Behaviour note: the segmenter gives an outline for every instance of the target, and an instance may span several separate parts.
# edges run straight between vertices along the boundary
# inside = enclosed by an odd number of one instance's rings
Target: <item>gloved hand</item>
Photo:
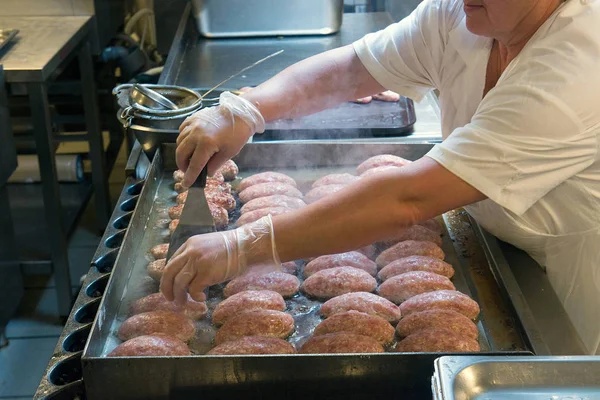
[[[223,282],[251,271],[262,270],[260,272],[281,271],[281,263],[275,247],[272,219],[270,215],[256,221],[233,230],[193,236],[186,241],[174,254],[166,266],[160,285],[160,290],[168,301],[175,300],[177,304],[185,304],[187,291],[196,301],[204,301],[204,289],[209,286]]]
[[[208,174],[213,175],[224,162],[236,155],[253,134],[264,132],[265,121],[257,107],[247,100],[228,92],[223,92],[220,97],[219,106],[202,109],[187,118],[180,126],[180,133],[177,139],[176,161],[179,168],[185,172],[182,184],[187,187],[191,186],[199,175],[203,167],[208,164]]]

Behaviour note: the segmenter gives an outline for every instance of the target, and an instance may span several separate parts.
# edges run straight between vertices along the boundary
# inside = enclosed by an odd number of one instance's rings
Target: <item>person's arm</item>
[[[167,299],[176,299],[180,302],[184,302],[186,290],[194,298],[202,299],[204,289],[208,286],[225,281],[241,274],[251,268],[269,265],[276,268],[283,262],[314,256],[349,251],[395,235],[404,228],[452,209],[485,199],[483,194],[430,158],[425,157],[397,170],[366,178],[305,208],[273,218],[267,217],[234,230],[192,237],[176,252],[166,268],[161,284],[161,290]]]
[[[343,47],[325,52],[303,60],[287,68],[272,78],[241,96],[255,104],[267,122],[287,118],[297,118],[312,114],[335,106],[344,102],[375,94],[386,90],[371,75],[363,65],[352,46],[348,45]]]

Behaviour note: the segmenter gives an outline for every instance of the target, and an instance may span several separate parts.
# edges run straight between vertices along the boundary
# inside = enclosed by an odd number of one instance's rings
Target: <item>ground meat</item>
[[[231,160],[227,160],[218,170],[217,172],[221,174],[223,174],[222,175],[226,181],[230,181],[235,180],[239,172],[239,168],[235,162]]]
[[[399,304],[414,296],[424,293],[440,290],[455,290],[454,286],[448,278],[434,273],[423,271],[413,271],[392,277],[381,284],[378,289],[378,294],[383,297],[397,304]]]
[[[446,329],[428,329],[415,332],[397,343],[395,347],[395,352],[476,352],[480,351],[479,343],[474,339],[467,337],[456,335],[453,331]]]
[[[366,170],[383,166],[392,166],[401,167],[410,163],[411,161],[405,159],[394,155],[385,154],[381,155],[374,156],[366,160],[357,167],[356,171],[358,175],[362,175]]]
[[[439,246],[443,245],[441,236],[437,233],[432,231],[425,227],[420,225],[415,225],[390,238],[381,242],[385,246],[391,246],[403,241],[411,240],[418,241],[426,241],[434,243]]]
[[[223,343],[210,350],[207,354],[210,355],[235,355],[258,354],[296,354],[295,348],[288,342],[278,338],[262,336],[248,336]]]
[[[382,252],[377,258],[376,262],[378,266],[383,267],[392,262],[401,258],[417,255],[434,257],[443,260],[445,255],[441,248],[434,243],[431,242],[407,240],[399,243]]]
[[[353,310],[336,314],[323,321],[314,329],[314,336],[337,332],[348,332],[371,337],[383,345],[390,343],[394,340],[395,331],[388,321],[380,317],[371,315]]]
[[[456,311],[473,320],[476,319],[480,311],[479,305],[468,296],[460,292],[452,290],[440,290],[421,294],[411,298],[400,305],[402,313],[405,316],[418,312],[434,309],[443,309]]]
[[[288,262],[282,263],[282,268],[283,272],[290,274],[295,275],[297,271],[297,266],[295,262],[293,261]]]
[[[166,258],[168,252],[169,246],[169,244],[161,244],[154,246],[150,251],[153,257],[157,260],[161,259]]]
[[[175,170],[173,173],[173,178],[175,182],[181,182],[184,178],[185,173],[183,171],[179,170]]]
[[[182,185],[181,182],[176,182],[174,185],[174,189],[177,193],[181,193],[186,192],[189,188]]]
[[[454,274],[454,268],[449,264],[444,261],[437,258],[424,256],[409,256],[392,262],[379,271],[378,277],[381,281],[385,281],[391,277],[413,271],[425,271],[430,272],[450,278],[452,278]]]
[[[243,205],[240,210],[241,214],[244,214],[256,210],[267,208],[279,207],[283,207],[293,209],[298,209],[307,206],[305,202],[299,198],[282,195],[274,195],[272,196],[262,197],[256,198]]]
[[[346,173],[339,174],[332,174],[324,176],[315,181],[312,186],[314,188],[321,186],[334,185],[340,184],[343,185],[348,185],[360,180],[360,177]]]
[[[240,312],[261,309],[267,309],[279,311],[284,311],[286,307],[285,301],[279,293],[268,290],[247,290],[233,295],[217,305],[212,315],[212,322],[216,325],[221,325],[234,315]]]
[[[369,245],[357,250],[355,250],[363,254],[367,257],[372,260],[375,260],[377,256],[378,252],[377,248],[373,245]]]
[[[370,337],[347,332],[338,332],[328,334],[313,336],[303,344],[299,352],[305,354],[320,354],[343,353],[381,353],[385,350],[378,341]]]
[[[282,207],[273,207],[271,208],[266,208],[252,211],[242,214],[236,222],[236,226],[241,226],[258,220],[261,218],[270,214],[272,217],[280,215],[294,211],[293,209]]]
[[[191,355],[189,349],[185,343],[174,337],[159,335],[142,335],[131,339],[119,345],[111,352],[106,356],[111,357],[133,357],[140,356],[144,357],[169,356],[187,356]]]
[[[271,272],[264,274],[250,274],[236,278],[229,282],[224,289],[223,293],[227,297],[231,296],[237,293],[248,290],[269,290],[274,291],[280,294],[285,298],[293,296],[298,292],[300,284],[298,278],[284,272]]]
[[[236,202],[234,198],[231,194],[213,190],[205,190],[205,196],[208,203],[212,203],[216,205],[224,208],[229,211],[236,209]],[[184,192],[177,195],[176,200],[177,204],[183,204],[186,202],[189,191],[188,192]]]
[[[418,223],[418,225],[422,226],[440,235],[442,235],[443,231],[443,229],[437,221],[436,219],[428,219],[430,220],[423,221]]]
[[[205,190],[209,190],[227,193],[231,193],[231,184],[223,182],[222,176],[218,176],[218,178],[207,177],[205,188]],[[183,186],[181,182],[176,182],[174,185],[174,190],[178,193],[183,193],[188,191],[188,187]]]
[[[168,213],[169,217],[173,220],[175,219],[179,219],[181,216],[183,210],[184,204],[178,204],[178,205],[170,207],[169,206]]]
[[[169,311],[182,314],[191,319],[196,320],[202,319],[207,313],[207,307],[205,302],[198,302],[192,299],[188,293],[187,297],[187,301],[185,305],[181,306],[176,305],[175,302],[171,302],[165,299],[162,293],[154,293],[137,300],[131,307],[131,315],[134,315],[152,311]]]
[[[273,182],[275,183],[262,183],[251,186],[239,193],[239,198],[242,203],[246,203],[254,199],[276,195],[283,195],[302,199],[303,196],[301,192],[295,187],[285,183]]]
[[[161,282],[160,281],[163,275],[166,264],[166,258],[162,258],[151,262],[147,265],[147,272],[150,277],[157,282]]]
[[[401,317],[401,312],[399,307],[388,300],[374,294],[366,292],[355,292],[341,295],[333,298],[325,302],[320,309],[320,313],[326,317],[352,310],[354,310],[380,317],[390,322],[398,321]]]
[[[180,219],[173,219],[169,224],[169,230],[171,234],[174,233],[174,232],[179,224]]]
[[[256,174],[244,179],[240,182],[239,189],[240,192],[250,187],[258,184],[269,183],[281,183],[286,184],[290,186],[297,187],[297,185],[294,179],[284,174],[276,172],[265,172]]]
[[[354,251],[338,254],[321,256],[313,260],[306,265],[304,271],[304,276],[307,277],[319,271],[332,268],[345,266],[357,268],[361,269],[369,273],[370,275],[375,276],[377,272],[377,266],[374,262],[370,260],[364,255],[358,252]]]
[[[361,178],[365,178],[385,172],[393,170],[397,170],[401,167],[395,166],[380,166],[382,167],[378,167],[366,170],[362,175],[361,173]]]
[[[210,176],[207,177],[207,183],[209,179],[210,180],[217,182],[219,183],[217,184],[223,184],[225,181],[223,174],[217,171],[214,175]]]
[[[139,336],[160,334],[175,337],[185,342],[189,341],[196,334],[196,329],[193,322],[188,318],[181,314],[165,311],[153,311],[135,315],[129,318],[122,323],[118,331],[118,337],[124,341]]]
[[[411,314],[401,319],[396,328],[396,334],[401,338],[405,337],[422,330],[429,329],[448,329],[452,331],[458,336],[462,336],[477,339],[479,334],[477,327],[469,318],[455,311],[439,309],[432,309]]]
[[[319,186],[312,189],[306,194],[304,199],[307,204],[311,204],[341,190],[348,185],[335,184],[333,185]]]
[[[225,342],[238,339],[247,336],[263,336],[280,338],[282,339],[287,337],[294,331],[295,327],[294,320],[292,316],[284,312],[274,310],[259,309],[255,310],[247,311],[235,314],[235,318],[228,319],[217,332],[215,338],[215,344],[218,345]]]
[[[303,291],[308,295],[319,298],[332,298],[346,293],[357,292],[371,292],[375,290],[377,283],[375,279],[368,273],[360,269],[349,267],[337,267],[317,272],[306,279],[302,286]]]

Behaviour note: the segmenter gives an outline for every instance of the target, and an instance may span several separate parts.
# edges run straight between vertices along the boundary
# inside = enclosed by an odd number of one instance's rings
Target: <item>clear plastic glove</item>
[[[253,134],[264,132],[265,121],[257,107],[250,102],[229,92],[221,93],[219,106],[202,109],[187,118],[180,126],[180,133],[177,139],[176,161],[179,168],[185,172],[182,184],[187,187],[191,186],[199,175],[204,166],[208,164],[208,172],[211,176],[224,162],[236,155]]]
[[[194,236],[187,240],[174,254],[165,268],[164,274],[161,280],[160,289],[166,299],[170,301],[175,300],[177,304],[185,304],[187,291],[194,300],[200,301],[204,300],[204,290],[209,286],[224,282],[252,270],[281,271],[281,264],[275,246],[272,220],[270,214],[254,222],[243,226],[234,230]]]

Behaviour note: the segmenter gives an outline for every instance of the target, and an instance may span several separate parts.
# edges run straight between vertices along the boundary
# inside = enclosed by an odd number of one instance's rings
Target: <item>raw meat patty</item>
[[[231,193],[231,185],[215,178],[207,177],[206,183],[205,190],[215,191],[227,193]],[[174,185],[174,189],[177,193],[181,193],[185,192],[190,188],[183,186],[181,182],[176,182]]]
[[[231,160],[227,160],[217,171],[219,173],[223,176],[226,181],[230,181],[235,180],[239,172],[239,168],[235,162]]]
[[[473,320],[476,319],[480,311],[479,305],[468,296],[460,292],[453,290],[440,290],[421,294],[411,298],[400,305],[402,313],[405,316],[418,312],[434,309],[443,309],[456,311]]]
[[[212,322],[216,325],[221,325],[226,322],[230,318],[240,312],[261,309],[267,309],[279,311],[284,311],[286,307],[285,301],[279,293],[268,290],[247,290],[233,295],[217,305],[212,315]]]
[[[377,272],[377,265],[360,252],[352,251],[354,252],[349,252],[331,255],[320,256],[310,262],[305,266],[304,275],[306,277],[310,276],[319,271],[332,268],[346,266],[352,267],[364,270],[374,277]]]
[[[316,336],[330,333],[341,332],[348,332],[371,337],[383,345],[390,343],[394,340],[395,331],[388,321],[380,317],[371,315],[357,311],[353,310],[336,314],[323,321],[315,327],[314,334]]]
[[[303,195],[297,188],[288,184],[284,183],[272,182],[274,183],[262,183],[251,186],[239,193],[239,198],[242,203],[246,203],[254,199],[276,195],[283,195],[302,199]]]
[[[243,214],[256,210],[267,208],[279,207],[283,207],[293,209],[297,209],[306,206],[305,202],[299,198],[282,195],[272,195],[274,196],[261,197],[254,199],[243,205],[240,211],[242,215]]]
[[[226,297],[229,297],[237,293],[248,290],[269,290],[277,292],[285,298],[293,296],[298,292],[300,284],[298,278],[284,272],[271,272],[264,274],[251,274],[235,278],[226,285],[223,292]]]
[[[379,174],[388,171],[393,170],[397,170],[401,167],[397,166],[382,166],[374,168],[373,168],[366,170],[364,173],[360,174],[361,178],[367,178],[371,176]]]
[[[437,221],[436,219],[428,219],[430,220],[423,221],[418,223],[418,225],[422,226],[430,230],[439,234],[440,235],[442,235],[443,231],[443,229]]]
[[[231,194],[212,190],[213,191],[205,190],[205,195],[207,202],[224,208],[229,211],[236,209],[236,202],[234,198]],[[186,202],[189,191],[188,192],[184,192],[177,195],[176,200],[177,204],[183,204]]]
[[[191,354],[186,344],[177,338],[161,335],[143,335],[131,339],[121,344],[108,354],[108,357],[147,356],[188,356]]]
[[[297,271],[297,266],[295,262],[293,261],[288,262],[282,263],[282,271],[289,274],[295,275]]]
[[[333,185],[319,186],[314,188],[307,193],[304,199],[307,204],[311,204],[328,196],[343,189],[348,185],[338,184],[331,184]]]
[[[379,271],[378,276],[382,281],[385,281],[393,276],[399,275],[407,272],[416,271],[425,271],[435,273],[444,276],[448,278],[452,278],[454,274],[454,270],[452,266],[444,261],[437,258],[424,256],[410,256],[408,257],[402,258],[387,264],[384,268]]]
[[[448,329],[452,331],[458,336],[462,336],[477,339],[478,337],[478,330],[476,325],[467,317],[455,311],[440,309],[432,309],[411,314],[401,319],[396,328],[396,334],[401,338],[405,337],[422,330],[429,329]]]
[[[241,215],[236,222],[236,226],[241,226],[249,223],[254,222],[261,218],[270,214],[272,217],[294,211],[293,209],[282,207],[273,207],[271,208],[267,208],[251,211]]]
[[[124,341],[143,335],[153,335],[160,334],[175,337],[185,342],[189,341],[196,334],[196,329],[193,322],[188,318],[181,314],[165,311],[153,311],[135,315],[129,318],[122,323],[118,331],[118,337]]]
[[[312,186],[314,188],[321,186],[334,185],[340,184],[343,185],[348,185],[360,180],[360,177],[346,173],[339,174],[332,174],[324,176],[315,181]]]
[[[257,336],[247,336],[234,340],[225,342],[210,350],[207,354],[210,355],[234,355],[257,354],[296,354],[296,350],[291,344],[284,340],[275,337]]]
[[[147,267],[147,272],[150,277],[157,282],[161,282],[160,281],[164,273],[164,271],[166,264],[166,258],[163,258],[150,262]]]
[[[283,312],[274,310],[258,309],[235,314],[235,318],[228,319],[217,332],[215,338],[215,344],[218,345],[225,342],[238,339],[247,336],[263,336],[280,338],[282,339],[287,337],[294,331],[295,327],[293,316]]]
[[[395,322],[401,319],[401,312],[399,307],[388,300],[374,294],[366,292],[355,292],[341,295],[333,298],[327,301],[321,306],[320,313],[326,317],[352,310],[354,310],[380,317],[390,322]]]
[[[375,260],[377,255],[378,250],[377,249],[374,245],[369,245],[357,250],[355,250],[363,254],[372,260]]]
[[[399,243],[382,252],[377,258],[376,262],[378,266],[382,267],[398,259],[416,255],[434,257],[443,260],[445,255],[441,248],[434,243],[431,242],[407,240]]]
[[[205,302],[198,302],[192,299],[188,293],[187,298],[187,303],[183,306],[177,306],[176,304],[165,299],[162,293],[154,293],[137,300],[132,306],[131,310],[131,314],[134,315],[152,311],[168,311],[182,314],[191,319],[196,320],[202,319],[207,313],[208,309]]]
[[[430,329],[418,331],[397,343],[395,347],[395,352],[476,352],[480,351],[479,343],[474,339],[467,337],[456,335],[453,331],[446,329]]]
[[[357,174],[361,175],[367,170],[383,166],[392,166],[401,167],[410,163],[411,161],[405,159],[394,155],[385,154],[374,156],[369,158],[359,165],[356,169]]]
[[[391,246],[400,242],[409,240],[420,241],[426,241],[434,243],[441,247],[442,243],[442,239],[439,234],[423,226],[419,225],[415,225],[394,236],[381,242],[387,246]]]
[[[397,304],[399,304],[410,298],[423,293],[441,290],[455,290],[453,283],[446,277],[434,273],[423,271],[413,271],[392,277],[387,280],[380,285],[378,291],[379,295]]]
[[[299,352],[306,354],[320,354],[343,353],[381,353],[384,351],[382,346],[374,339],[370,337],[347,332],[337,332],[328,334],[313,336],[304,343]]]
[[[156,260],[166,258],[168,252],[169,246],[169,244],[161,244],[154,246],[150,251],[152,255]]]
[[[317,272],[306,279],[302,286],[303,291],[311,296],[319,298],[332,298],[346,293],[355,292],[371,292],[375,290],[377,283],[375,279],[368,273],[360,269],[349,267],[337,267]]]
[[[185,173],[181,170],[177,170],[173,172],[173,178],[176,183],[180,183],[184,178]],[[217,173],[212,176],[208,177],[208,179],[211,179],[216,181],[220,183],[224,183],[224,178],[222,173],[218,171]]]
[[[240,182],[239,189],[240,192],[250,187],[258,184],[269,183],[283,183],[291,186],[296,187],[297,185],[294,179],[284,174],[276,172],[264,172],[256,174],[244,179]]]

